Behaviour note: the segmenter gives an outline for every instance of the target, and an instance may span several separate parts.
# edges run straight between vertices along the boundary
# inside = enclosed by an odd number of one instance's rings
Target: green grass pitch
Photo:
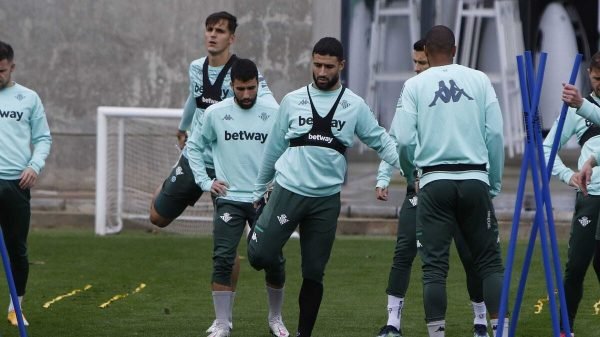
[[[186,236],[128,231],[115,236],[96,237],[88,230],[60,229],[34,229],[30,235],[30,279],[24,305],[24,311],[31,325],[27,335],[36,337],[165,336],[202,336],[214,317],[210,287],[212,242],[210,237]],[[386,297],[385,290],[394,244],[393,238],[338,237],[325,275],[325,293],[313,337],[374,337],[386,319]],[[255,271],[243,260],[234,311],[234,337],[269,337],[266,321],[267,312],[263,273]],[[544,301],[541,313],[535,315],[537,300],[546,298],[546,289],[538,243],[529,276],[517,332],[518,336],[552,336],[548,303]],[[453,251],[448,286],[447,337],[472,336],[472,311],[465,286],[465,279],[462,267]],[[417,257],[414,263],[411,284],[403,313],[403,328],[405,336],[426,336],[422,300],[420,261]],[[297,299],[300,281],[299,242],[291,240],[286,247],[287,277],[284,319],[292,335],[297,327]],[[598,329],[600,318],[594,311],[594,304],[600,300],[600,292],[594,273],[590,267],[585,284],[585,289],[575,328],[578,336],[600,336]],[[526,244],[520,243],[513,273],[511,310]],[[48,308],[43,308],[44,303],[89,284],[93,287],[55,302]],[[18,328],[10,326],[5,320],[0,323],[0,336],[18,336]],[[1,303],[9,303],[6,282],[0,283],[0,294],[6,294]],[[98,307],[114,296],[130,294],[113,302],[104,309]],[[566,248],[564,240],[561,249],[563,264]],[[245,245],[243,241],[240,246],[241,255],[245,256]],[[132,292],[143,283],[147,286],[136,293]]]

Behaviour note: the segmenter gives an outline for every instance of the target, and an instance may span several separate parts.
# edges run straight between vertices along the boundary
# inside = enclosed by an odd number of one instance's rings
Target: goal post
[[[181,109],[100,106],[97,110],[96,204],[95,221],[95,234],[100,235],[119,233],[125,226],[155,228],[149,221],[149,209],[152,195],[163,182],[180,156],[175,135],[182,113]],[[212,202],[206,192],[194,207],[188,207],[184,213],[164,230],[189,234],[201,234],[210,233],[212,229]]]

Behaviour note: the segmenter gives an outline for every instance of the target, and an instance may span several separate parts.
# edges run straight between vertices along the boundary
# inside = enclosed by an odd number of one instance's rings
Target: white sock
[[[14,304],[13,306],[12,298],[11,298],[9,303],[8,312],[13,311],[15,311]],[[23,296],[18,296],[19,304],[19,305],[22,309],[22,305],[21,305],[23,300]]]
[[[233,292],[229,291],[213,291],[212,294],[215,313],[216,318],[217,322],[224,325],[228,325],[231,311],[231,307],[232,301],[231,297]]]
[[[282,307],[284,299],[284,288],[279,289],[266,286],[267,292],[268,301],[269,309],[269,313],[268,318],[270,319],[276,316],[282,316]]]
[[[230,302],[230,306],[229,319],[228,318],[229,322],[231,328],[232,326],[232,321],[233,313],[234,301],[236,293],[234,290],[233,292],[231,292]]]
[[[487,326],[487,314],[486,307],[484,302],[471,302],[472,304],[474,315],[474,325],[478,324]]]
[[[502,336],[504,337],[508,337],[509,323],[509,319],[505,317],[502,332]],[[497,333],[498,319],[490,319],[490,324],[492,328],[493,336],[494,337],[498,336],[497,335]]]
[[[387,306],[388,314],[388,320],[386,325],[394,326],[396,329],[400,330],[401,324],[401,315],[404,303],[404,298],[400,298],[392,295],[388,295],[388,302]]]
[[[442,321],[436,321],[428,323],[427,322],[427,326],[429,337],[445,337],[445,320],[440,320]]]

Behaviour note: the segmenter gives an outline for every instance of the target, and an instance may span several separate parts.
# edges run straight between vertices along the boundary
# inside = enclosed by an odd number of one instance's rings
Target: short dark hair
[[[207,17],[205,23],[205,27],[211,26],[217,24],[219,21],[224,20],[228,22],[227,26],[229,30],[231,33],[235,33],[235,31],[237,27],[237,18],[233,15],[225,11],[220,11],[222,12],[217,12],[212,14]]]
[[[413,49],[414,51],[423,52],[425,47],[425,39],[421,39],[417,41],[413,44]]]
[[[344,49],[341,42],[335,38],[331,37],[324,37],[315,44],[313,49],[312,54],[326,55],[333,56],[337,57],[339,61],[344,61]]]
[[[455,45],[455,38],[454,34],[451,29],[445,26],[441,25],[437,25],[429,30],[425,37],[427,53],[432,54],[451,54],[452,49]]]
[[[10,62],[12,62],[14,57],[14,53],[13,49],[9,44],[4,42],[0,40],[0,60],[4,60],[5,59],[9,61]]]
[[[249,81],[253,79],[258,79],[258,72],[256,64],[252,60],[248,59],[243,59],[241,58],[236,60],[232,66],[230,75],[232,84],[234,80],[238,80],[244,82]]]
[[[600,70],[600,52],[596,52],[591,58],[589,68],[590,70],[595,69]]]

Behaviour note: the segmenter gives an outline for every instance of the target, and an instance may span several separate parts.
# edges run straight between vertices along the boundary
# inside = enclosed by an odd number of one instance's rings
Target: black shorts
[[[156,198],[153,206],[157,213],[161,216],[168,219],[174,219],[181,215],[187,206],[193,206],[201,196],[203,191],[195,182],[193,173],[189,165],[188,159],[182,155],[179,160],[163,183],[162,187]],[[215,179],[215,170],[207,168],[207,174],[211,179]]]

